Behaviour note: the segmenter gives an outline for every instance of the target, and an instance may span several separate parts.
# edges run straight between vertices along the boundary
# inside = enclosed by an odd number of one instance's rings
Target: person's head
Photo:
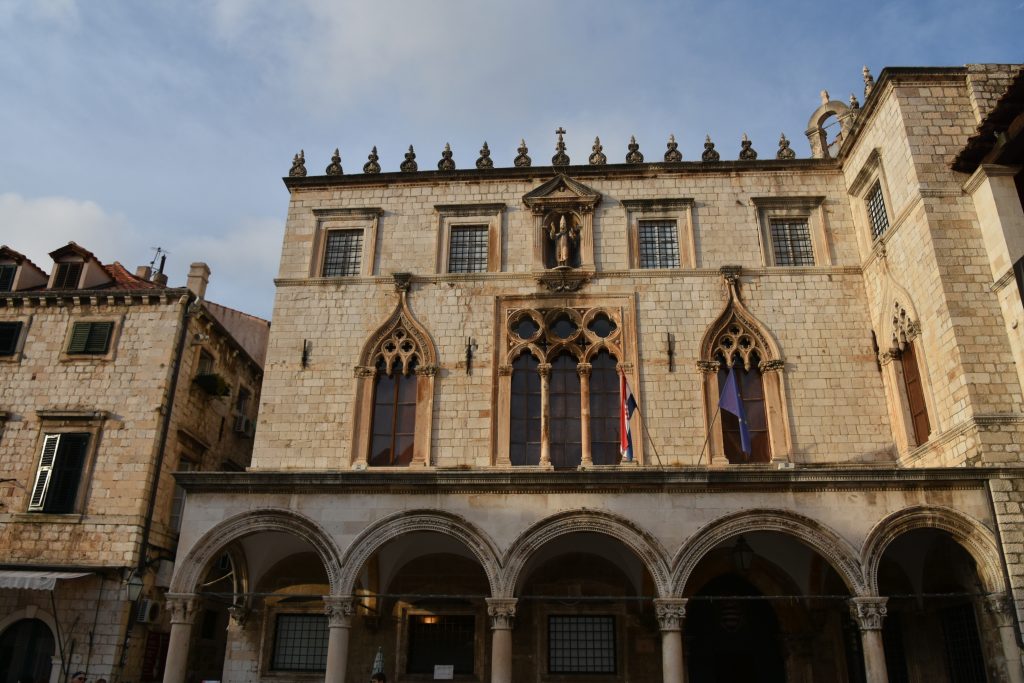
[[[70,678],[71,683],[85,683],[86,679],[86,673],[83,671],[77,671],[72,675],[71,680]]]
[[[376,672],[371,677],[371,683],[386,683],[387,681],[385,674],[382,672]]]

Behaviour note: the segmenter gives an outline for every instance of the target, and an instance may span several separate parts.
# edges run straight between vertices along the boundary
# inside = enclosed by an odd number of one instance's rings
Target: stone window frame
[[[531,296],[510,296],[496,298],[494,366],[497,370],[493,377],[491,443],[492,467],[511,469],[510,449],[511,390],[513,357],[526,352],[527,343],[510,348],[509,329],[510,317],[515,314],[528,314],[538,320],[543,320],[545,310],[564,309],[585,309],[589,312],[584,318],[599,311],[607,312],[618,327],[618,365],[620,372],[624,373],[638,405],[643,405],[638,372],[637,314],[635,296],[631,294],[575,295],[539,294]],[[581,433],[583,448],[581,467],[601,469],[645,464],[643,429],[639,426],[640,411],[636,411],[631,423],[634,458],[631,464],[623,462],[617,465],[597,466],[588,461],[590,445],[586,434]],[[550,463],[546,464],[542,461],[538,466],[515,466],[514,470],[551,469]],[[584,373],[589,369],[589,362],[585,359],[580,363]],[[593,346],[587,350],[588,354],[597,353],[602,347]],[[561,353],[560,349],[553,347],[547,355]],[[549,363],[541,358],[541,369]],[[581,385],[581,407],[585,389]]]
[[[627,224],[627,267],[631,269],[641,269],[640,260],[639,225],[641,221],[673,221],[676,225],[679,259],[679,268],[696,268],[697,260],[694,227],[694,218],[693,211],[695,202],[693,198],[664,198],[654,199],[620,200],[626,212]],[[644,267],[643,270],[657,270]]]
[[[480,607],[473,605],[442,607],[427,609],[411,605],[401,610],[398,627],[397,640],[396,680],[429,679],[429,674],[407,674],[410,632],[409,625],[409,616],[472,616],[474,620],[474,673],[470,676],[456,673],[456,678],[482,681],[487,679],[489,660],[485,661],[487,647],[489,643],[490,619],[487,613],[486,606]]]
[[[927,359],[923,343],[920,320],[908,297],[892,298],[892,306],[884,310],[882,328],[890,332],[879,339],[888,339],[889,348],[881,349],[878,358],[881,368],[897,451],[904,454],[930,442],[939,429]],[[902,359],[903,352],[908,345],[913,345],[919,387],[930,429],[929,437],[922,441],[916,437]]]
[[[887,242],[897,226],[895,221],[894,208],[888,186],[881,150],[877,148],[871,151],[847,192],[858,200],[853,202],[856,221],[863,226],[857,233],[864,253],[868,253],[879,244]],[[868,209],[868,199],[876,185],[881,189],[885,211],[889,226],[879,237],[873,237],[873,228]]]
[[[778,220],[805,220],[808,226],[814,262],[813,266],[833,266],[826,213],[824,206],[826,196],[773,196],[771,197],[751,197],[758,226],[763,266],[768,267],[792,268],[809,266],[779,265],[775,263],[774,245],[771,234],[771,222]]]
[[[324,614],[323,599],[312,599],[307,603],[287,603],[280,600],[266,603],[263,610],[262,629],[262,641],[266,646],[261,648],[260,667],[260,677],[269,680],[291,681],[298,680],[322,680],[326,668],[321,670],[306,670],[298,671],[272,669],[277,631],[277,617],[282,614],[288,615],[323,616],[328,620],[325,624],[325,631],[329,634],[329,618]]]
[[[73,316],[69,319],[58,362],[65,363],[104,363],[113,362],[116,358],[119,341],[123,327],[125,318],[124,314],[114,315],[100,315]],[[79,323],[96,323],[99,322],[109,322],[113,323],[110,335],[107,352],[102,354],[78,353],[73,354],[68,352],[72,338],[75,325]]]
[[[92,477],[103,430],[109,415],[106,411],[40,409],[36,411],[40,424],[39,431],[34,446],[33,466],[28,485],[24,508],[26,518],[33,520],[47,519],[81,521],[84,514],[91,491]],[[46,437],[66,433],[87,433],[89,437],[85,458],[80,473],[79,484],[72,511],[68,513],[49,513],[42,511],[29,510],[32,493],[38,473]]]
[[[372,276],[374,271],[377,247],[377,237],[380,217],[384,215],[384,209],[377,207],[364,207],[360,208],[332,208],[312,210],[316,223],[309,274],[309,278],[325,278],[330,280]],[[361,230],[363,239],[359,271],[357,275],[324,276],[323,272],[327,235],[331,230]]]
[[[480,204],[438,204],[433,207],[437,216],[436,233],[437,252],[435,266],[435,272],[440,275],[472,277],[483,273],[452,273],[448,272],[452,227],[486,226],[488,231],[487,265],[486,272],[501,272],[503,267],[502,259],[503,227],[504,216],[507,205],[503,203],[484,203]]]
[[[13,353],[9,355],[0,355],[0,363],[11,363],[16,364],[20,363],[23,357],[24,348],[31,325],[33,320],[33,316],[29,314],[4,318],[0,322],[9,323],[20,323],[21,327],[18,333],[18,339],[16,340]]]

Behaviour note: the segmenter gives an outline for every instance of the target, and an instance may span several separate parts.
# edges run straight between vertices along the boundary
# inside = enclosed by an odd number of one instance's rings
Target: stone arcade
[[[759,155],[746,134],[726,161],[708,137],[700,161],[684,160],[674,137],[654,162],[631,139],[622,163],[609,162],[610,146],[596,139],[588,164],[572,165],[560,128],[551,166],[534,166],[523,141],[512,168],[495,168],[485,144],[475,168],[461,170],[447,145],[437,171],[418,171],[411,145],[399,172],[382,172],[375,147],[362,174],[343,175],[338,153],[324,175],[307,175],[304,154],[296,155],[286,184],[291,194],[252,466],[244,473],[182,473],[188,501],[169,601],[173,613],[166,683],[193,680],[201,613],[220,610],[230,614],[222,680],[366,681],[377,662],[391,681],[665,681],[1022,681],[1019,621],[1024,604],[1022,330],[1024,312],[1013,268],[1024,255],[1019,133],[1024,82],[1019,65],[974,65],[961,68],[902,68],[864,75],[864,107],[824,98],[807,127],[814,158],[796,159],[784,134],[775,155]],[[630,422],[635,458],[623,461],[619,444],[622,377],[639,403]],[[717,407],[729,377],[737,381],[752,443],[745,449],[737,417]]]

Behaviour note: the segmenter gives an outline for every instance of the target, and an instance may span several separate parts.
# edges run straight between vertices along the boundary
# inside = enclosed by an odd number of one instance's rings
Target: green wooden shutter
[[[90,323],[75,323],[73,327],[71,338],[68,349],[68,353],[85,353],[86,345],[89,337],[90,327]]]
[[[61,435],[45,435],[44,443],[36,478],[33,488],[29,506],[29,511],[42,510],[46,496]]]
[[[109,322],[95,322],[90,324],[88,339],[86,345],[86,352],[96,354],[105,354],[108,350],[113,323]]]

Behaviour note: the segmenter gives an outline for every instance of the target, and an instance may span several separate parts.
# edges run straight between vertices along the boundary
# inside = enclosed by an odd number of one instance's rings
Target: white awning
[[[7,588],[48,591],[53,590],[58,580],[70,580],[90,575],[90,572],[67,572],[45,571],[11,570],[0,570],[0,589]]]

